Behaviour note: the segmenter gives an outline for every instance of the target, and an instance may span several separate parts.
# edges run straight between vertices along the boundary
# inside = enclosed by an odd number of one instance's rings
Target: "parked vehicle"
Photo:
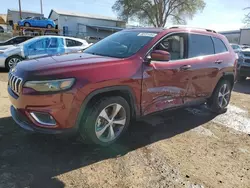
[[[247,77],[250,77],[250,48],[246,48],[248,49],[243,49],[241,52],[241,58],[239,55],[239,61],[237,67],[237,79],[238,81],[242,81],[246,80]]]
[[[50,28],[55,28],[55,26],[56,26],[54,21],[50,19],[42,17],[29,17],[27,18],[22,20],[18,22],[18,23],[19,26],[32,27]]]
[[[84,141],[106,146],[115,142],[126,130],[132,119],[147,115],[167,109],[173,109],[206,103],[213,112],[220,113],[225,110],[230,100],[231,93],[235,80],[235,67],[237,63],[237,57],[225,37],[211,30],[177,27],[166,29],[129,29],[118,32],[102,40],[80,53],[48,57],[35,60],[24,61],[16,66],[9,74],[8,92],[11,103],[11,113],[14,120],[23,128],[29,131],[52,134],[79,132]]]
[[[29,59],[41,57],[45,56],[56,55],[66,53],[77,52],[87,48],[89,45],[85,40],[81,39],[68,37],[58,36],[39,36],[41,37],[36,37],[20,44],[2,51],[0,51],[0,67],[6,67],[8,70],[12,68],[19,62],[25,59]]]
[[[250,48],[250,46],[246,44],[244,44],[240,46],[242,47],[240,48],[245,49]]]
[[[11,38],[6,41],[2,42],[0,42],[0,50],[4,50],[10,47],[14,47],[13,46],[21,43],[26,41],[27,40],[31,39],[32,38],[34,37],[30,36],[17,36],[12,38]]]

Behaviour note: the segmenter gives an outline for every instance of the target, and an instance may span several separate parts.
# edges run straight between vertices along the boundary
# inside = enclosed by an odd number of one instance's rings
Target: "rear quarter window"
[[[190,58],[202,56],[210,55],[214,54],[214,47],[212,39],[210,36],[195,34],[190,34],[189,37],[189,42],[188,47],[189,45],[188,57]]]
[[[223,53],[228,51],[228,50],[226,46],[222,40],[218,38],[213,37],[214,44],[215,48],[215,52],[216,54],[219,53]]]

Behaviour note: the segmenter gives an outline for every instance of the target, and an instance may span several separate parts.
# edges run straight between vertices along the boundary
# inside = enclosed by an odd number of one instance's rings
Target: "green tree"
[[[205,4],[204,0],[116,0],[116,1],[112,8],[115,13],[119,16],[117,17],[123,20],[128,21],[129,19],[133,20],[138,21],[143,24],[151,25],[155,27],[164,27],[168,21],[172,21],[173,23],[180,24],[185,24],[188,19],[192,19],[194,15],[198,12],[203,10],[206,4]]]

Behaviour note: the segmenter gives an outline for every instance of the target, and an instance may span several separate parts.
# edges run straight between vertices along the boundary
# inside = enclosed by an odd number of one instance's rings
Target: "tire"
[[[5,66],[7,70],[9,70],[15,66],[16,66],[16,64],[23,60],[23,58],[17,55],[13,55],[15,56],[11,56],[6,59]]]
[[[221,80],[217,85],[211,97],[207,102],[207,106],[209,107],[212,112],[220,114],[220,113],[225,112],[226,108],[228,105],[230,101],[231,95],[232,87],[231,83],[227,80]],[[226,89],[224,93],[224,91],[226,85]]]
[[[51,23],[50,25],[49,23],[47,26],[48,29],[51,29],[52,27]]]
[[[118,140],[126,130],[130,122],[131,113],[130,106],[124,98],[117,96],[112,97],[104,98],[95,103],[92,103],[86,110],[87,113],[81,117],[81,121],[79,131],[83,141],[87,143],[92,143],[103,146],[108,146]],[[117,110],[115,109],[120,109],[117,114],[113,118],[111,121],[113,114]],[[103,114],[107,114],[106,119],[104,118]],[[119,122],[119,125],[112,122]],[[108,119],[112,123],[108,123]],[[113,131],[112,135],[111,127]]]
[[[30,23],[26,22],[24,24],[25,27],[30,27],[31,26]]]

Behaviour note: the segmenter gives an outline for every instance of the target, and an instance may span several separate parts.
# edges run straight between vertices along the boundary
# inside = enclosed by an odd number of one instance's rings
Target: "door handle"
[[[186,70],[191,69],[192,66],[190,65],[184,65],[180,67],[180,70]]]
[[[223,60],[217,60],[216,59],[215,64],[219,64],[223,63]]]

